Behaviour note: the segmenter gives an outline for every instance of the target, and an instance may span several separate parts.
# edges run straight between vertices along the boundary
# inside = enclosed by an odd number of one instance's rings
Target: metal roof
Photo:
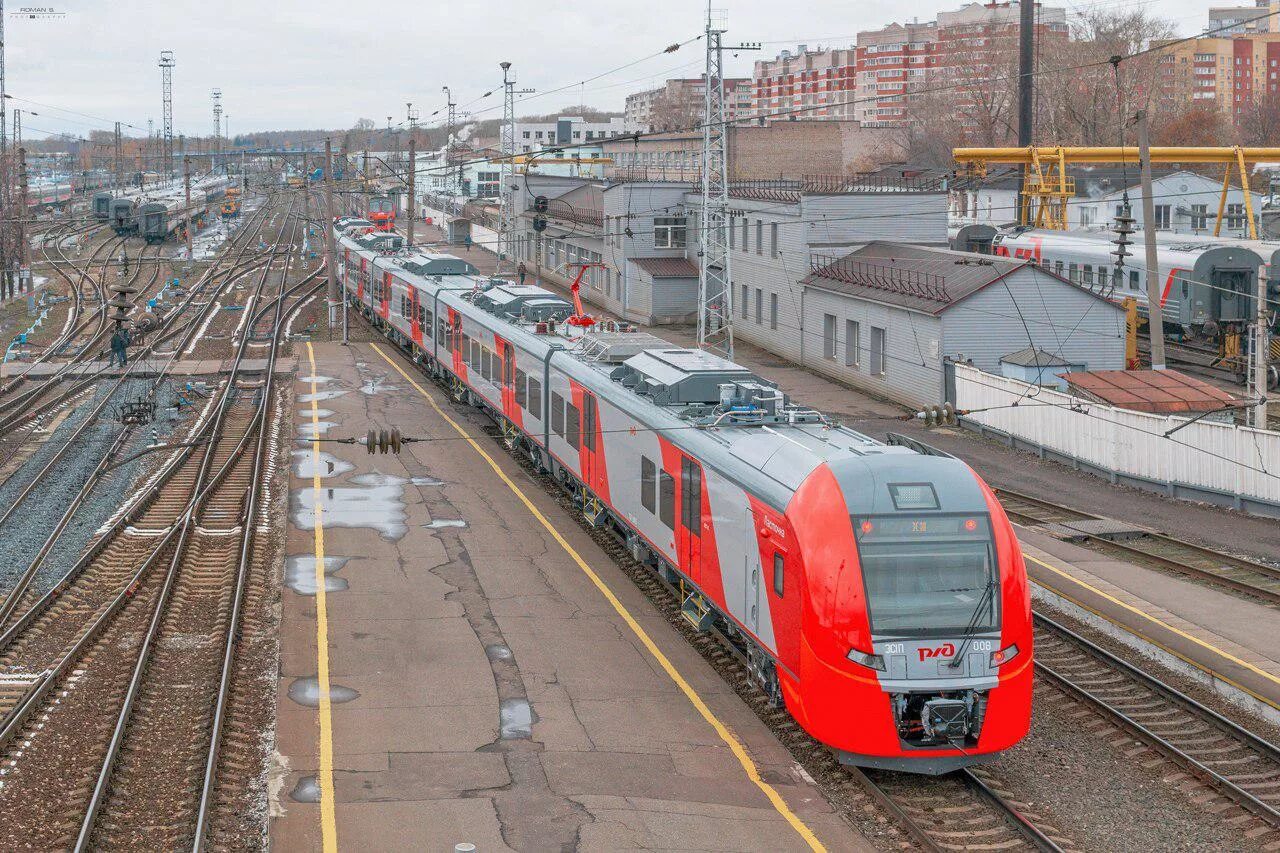
[[[1044,367],[1083,366],[1082,362],[1069,362],[1058,356],[1041,349],[1029,347],[1001,357],[999,362],[1026,367]]]
[[[814,255],[811,259],[812,273],[803,280],[803,284],[937,315],[954,303],[1028,265],[1026,261],[1009,259],[988,255],[876,241],[844,257]]]
[[[1061,375],[1073,390],[1099,402],[1122,408],[1159,414],[1179,414],[1209,412],[1241,404],[1241,399],[1208,383],[1174,370],[1121,370],[1073,372]]]
[[[698,266],[687,258],[677,257],[675,258],[633,258],[629,260],[644,270],[653,278],[697,278],[699,274]]]

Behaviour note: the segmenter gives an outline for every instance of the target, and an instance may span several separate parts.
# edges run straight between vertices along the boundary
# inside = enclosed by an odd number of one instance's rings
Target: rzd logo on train
[[[932,648],[924,647],[919,648],[918,651],[920,661],[932,658],[955,656],[955,646],[951,643],[946,643],[940,646]]]

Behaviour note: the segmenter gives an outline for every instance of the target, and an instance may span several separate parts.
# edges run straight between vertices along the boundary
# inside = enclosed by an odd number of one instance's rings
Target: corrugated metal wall
[[[999,373],[999,358],[1033,345],[1071,362],[1085,364],[1089,370],[1124,369],[1124,310],[1030,265],[950,306],[943,312],[942,355],[971,359],[980,369]]]

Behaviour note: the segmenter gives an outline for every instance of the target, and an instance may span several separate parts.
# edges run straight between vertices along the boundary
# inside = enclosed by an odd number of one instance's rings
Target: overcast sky
[[[175,133],[206,134],[212,131],[210,89],[220,87],[230,131],[351,127],[362,116],[384,126],[389,115],[404,121],[407,102],[414,102],[426,124],[444,103],[441,87],[449,84],[459,105],[483,117],[501,116],[500,92],[481,97],[501,84],[500,60],[510,61],[519,84],[542,92],[517,105],[517,114],[551,112],[579,102],[619,110],[626,94],[673,77],[699,74],[704,60],[699,41],[593,80],[589,79],[699,35],[705,7],[694,0],[488,0],[484,2],[285,0],[65,0],[52,5],[66,17],[33,21],[14,14],[24,6],[5,0],[8,106],[41,113],[23,121],[28,130],[86,134],[120,119],[145,131],[148,117],[160,125],[161,91],[158,55],[165,48],[175,52],[174,91]],[[762,41],[763,50],[730,58],[730,73],[749,74],[751,60],[799,43],[851,45],[857,32],[962,5],[933,0],[735,0],[728,3],[728,43]],[[1206,27],[1208,3],[1201,0],[1083,0],[1064,4],[1069,11],[1098,7],[1147,8],[1173,21],[1183,35]],[[89,113],[93,118],[56,111],[49,106]]]

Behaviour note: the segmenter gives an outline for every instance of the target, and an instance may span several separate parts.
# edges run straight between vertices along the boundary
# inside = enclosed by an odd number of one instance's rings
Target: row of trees
[[[1140,108],[1148,111],[1153,145],[1273,145],[1280,136],[1280,99],[1259,95],[1232,114],[1191,97],[1189,74],[1184,81],[1169,73],[1167,52],[1148,48],[1174,37],[1172,24],[1140,10],[1095,9],[1081,12],[1073,25],[1071,39],[1046,40],[1038,46],[1034,95],[1035,138],[1036,142],[1086,146],[1136,144],[1132,118]],[[913,163],[950,169],[952,147],[1013,145],[1017,142],[1018,61],[1012,40],[992,38],[985,50],[976,51],[970,66],[984,81],[962,92],[953,89],[913,95],[909,101],[907,124],[898,130],[894,154]],[[1113,66],[1109,60],[1116,56],[1130,57]]]

